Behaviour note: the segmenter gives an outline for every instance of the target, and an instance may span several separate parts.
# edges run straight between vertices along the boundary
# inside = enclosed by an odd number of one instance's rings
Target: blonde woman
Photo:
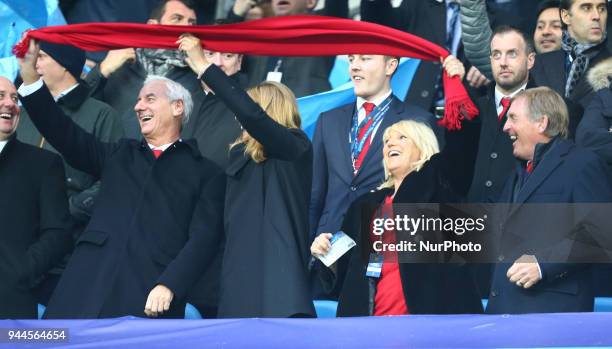
[[[220,284],[219,317],[291,317],[314,316],[314,309],[311,301],[307,279],[308,247],[308,212],[312,175],[312,144],[300,127],[300,119],[294,95],[285,85],[272,82],[265,82],[245,92],[214,65],[209,65],[203,55],[200,40],[186,33],[177,41],[179,48],[187,53],[187,61],[193,70],[212,91],[232,110],[243,129],[242,136],[231,145],[229,165],[226,170],[227,180],[224,219],[226,243],[223,257]]]
[[[338,316],[392,315],[458,313],[481,313],[482,308],[474,280],[465,266],[429,263],[400,263],[397,253],[390,252],[377,254],[373,251],[373,241],[379,239],[386,244],[398,242],[394,230],[386,230],[378,237],[361,231],[363,217],[379,218],[394,213],[391,204],[405,203],[442,203],[454,201],[454,197],[440,171],[440,160],[438,143],[430,126],[417,121],[403,120],[388,127],[383,134],[383,161],[385,180],[378,190],[358,198],[350,207],[344,220],[342,230],[356,241],[357,246],[344,255],[329,269],[317,261],[317,268],[324,284],[331,288],[339,287],[340,294],[338,309]],[[317,237],[310,247],[312,255],[326,254],[329,249],[332,234],[324,233]],[[373,257],[382,259],[381,272],[366,271]],[[364,258],[364,249],[370,258]],[[369,236],[369,241],[362,241]]]

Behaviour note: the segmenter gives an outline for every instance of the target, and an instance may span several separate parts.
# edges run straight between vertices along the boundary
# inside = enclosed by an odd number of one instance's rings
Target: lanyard
[[[393,95],[391,95],[378,106],[358,125],[358,109],[353,118],[353,124],[351,132],[349,136],[349,141],[351,144],[351,152],[355,158],[362,150],[365,143],[373,132],[381,122],[384,115],[390,107]],[[359,142],[357,142],[359,130],[367,124],[370,119],[373,119],[373,122]]]

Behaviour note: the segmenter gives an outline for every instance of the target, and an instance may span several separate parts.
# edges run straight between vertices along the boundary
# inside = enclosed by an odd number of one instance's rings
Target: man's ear
[[[565,9],[561,9],[560,12],[560,16],[562,21],[565,25],[569,25],[571,21],[570,11],[569,13],[569,11]]]
[[[313,10],[316,6],[318,2],[318,0],[307,0],[307,9],[309,10]]]
[[[536,55],[533,51],[532,53],[528,54],[527,61],[528,66],[528,70],[531,70],[535,63],[535,59]]]
[[[547,115],[543,115],[541,119],[538,123],[537,128],[538,126],[538,132],[543,135],[547,128],[549,120],[549,118]]]
[[[159,21],[156,19],[148,19],[146,23],[147,24],[159,24]]]
[[[176,117],[183,116],[184,118],[184,104],[183,100],[177,100],[172,103],[172,108],[173,116]]]

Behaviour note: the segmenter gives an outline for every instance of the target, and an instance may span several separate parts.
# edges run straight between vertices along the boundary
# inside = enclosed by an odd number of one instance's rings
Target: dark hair
[[[560,0],[559,3],[559,8],[561,9],[568,10],[568,12],[570,8],[573,4],[575,0]]]
[[[523,39],[525,46],[526,54],[530,54],[535,52],[535,47],[532,38],[528,36],[522,31],[514,26],[506,25],[500,25],[493,30],[489,44],[489,46],[495,36],[512,32],[519,34]]]
[[[194,11],[195,11],[195,4],[193,0],[160,0],[152,10],[149,15],[149,19],[154,19],[158,21],[161,21],[161,19],[165,13],[166,9],[166,4],[170,1],[177,1],[181,3],[188,8]]]
[[[560,9],[561,6],[561,1],[559,0],[545,0],[547,1],[542,1],[538,6],[536,19],[540,16],[542,12],[548,9],[553,8]],[[559,11],[559,16],[560,14],[560,10]]]

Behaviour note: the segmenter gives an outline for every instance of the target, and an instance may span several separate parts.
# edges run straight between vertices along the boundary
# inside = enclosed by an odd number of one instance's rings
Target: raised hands
[[[180,36],[176,43],[179,44],[179,50],[186,52],[187,57],[185,60],[192,70],[200,77],[203,72],[210,66],[206,59],[199,39],[191,34],[185,33]]]

